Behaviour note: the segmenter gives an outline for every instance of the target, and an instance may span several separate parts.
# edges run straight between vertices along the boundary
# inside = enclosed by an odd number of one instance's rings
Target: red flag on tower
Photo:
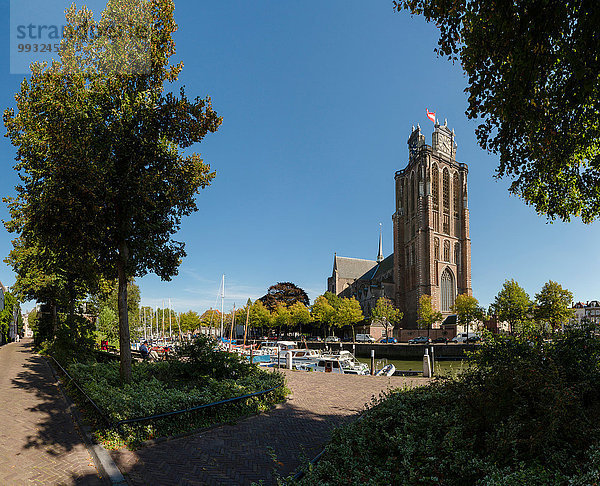
[[[426,111],[427,116],[431,121],[435,123],[435,112],[429,112],[427,108]]]

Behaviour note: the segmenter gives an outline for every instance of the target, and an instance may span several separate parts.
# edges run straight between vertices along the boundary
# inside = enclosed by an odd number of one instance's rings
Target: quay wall
[[[351,351],[355,350],[354,354],[358,357],[362,357],[366,358],[371,356],[371,350],[375,350],[375,359],[382,358],[401,360],[417,360],[421,359],[425,353],[425,348],[429,348],[433,347],[436,359],[461,359],[466,358],[466,352],[475,350],[477,345],[473,344],[457,344],[411,345],[402,343],[396,344],[362,343],[341,343],[341,349]],[[310,349],[325,349],[326,343],[311,342],[306,343]],[[334,350],[340,349],[340,343],[328,343],[329,349]]]

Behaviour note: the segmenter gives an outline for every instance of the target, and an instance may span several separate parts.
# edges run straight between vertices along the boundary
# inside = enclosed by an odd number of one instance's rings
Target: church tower
[[[431,146],[427,145],[419,126],[413,129],[408,141],[409,151],[409,161],[407,167],[395,173],[396,210],[392,218],[394,227],[394,296],[397,304],[404,313],[402,328],[416,328],[418,302],[421,296],[426,294],[431,296],[434,309],[441,311],[444,318],[453,313],[451,309],[458,294],[472,295],[471,282],[471,257],[467,187],[468,165],[456,161],[456,144],[454,140],[454,131],[449,129],[446,122],[443,126],[435,123]]]

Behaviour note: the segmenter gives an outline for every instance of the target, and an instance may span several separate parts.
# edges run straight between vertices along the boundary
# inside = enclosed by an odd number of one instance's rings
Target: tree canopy
[[[212,109],[210,98],[189,100],[182,87],[179,96],[164,92],[164,83],[176,81],[182,65],[171,65],[169,60],[176,50],[172,35],[177,28],[173,16],[173,0],[151,0],[144,2],[125,0],[109,0],[100,20],[95,22],[91,11],[73,6],[67,10],[65,36],[61,44],[60,59],[50,65],[33,63],[30,81],[24,80],[16,97],[18,113],[9,108],[3,115],[9,138],[17,148],[17,168],[23,182],[17,188],[17,197],[11,204],[12,228],[26,238],[27,246],[38,245],[44,249],[51,249],[61,266],[70,268],[69,259],[79,262],[78,268],[94,268],[105,277],[119,280],[119,305],[121,376],[126,382],[132,377],[127,302],[127,280],[151,272],[167,280],[177,273],[178,266],[185,253],[183,242],[175,241],[172,236],[180,229],[181,218],[197,210],[195,197],[201,188],[208,186],[215,175],[197,154],[184,155],[183,151],[220,126],[221,119]]]
[[[419,328],[424,329],[430,330],[433,324],[442,320],[442,314],[438,311],[433,308],[432,300],[430,295],[425,294],[420,297],[419,302],[417,321]]]
[[[525,291],[516,281],[511,279],[505,281],[501,290],[495,298],[494,302],[491,306],[492,310],[496,313],[500,321],[505,321],[509,324],[511,335],[514,331],[515,327],[527,319],[528,315],[532,308],[532,303],[528,295]]]
[[[274,311],[278,303],[288,307],[297,302],[301,303],[308,307],[310,303],[308,296],[304,290],[290,282],[280,282],[269,287],[266,295],[265,295],[259,299],[269,311]]]
[[[389,298],[382,297],[377,300],[375,307],[371,310],[371,314],[370,316],[371,322],[380,321],[384,324],[386,331],[386,337],[388,334],[388,325],[394,326],[402,320],[403,314],[400,310],[394,307],[393,303]]]
[[[574,311],[570,308],[573,298],[572,293],[556,282],[549,280],[542,288],[539,293],[535,295],[535,300],[536,306],[534,311],[535,317],[538,321],[548,323],[552,330],[556,330],[569,321],[573,316]]]
[[[465,327],[467,333],[471,325],[476,322],[481,320],[486,316],[483,310],[479,305],[478,301],[475,297],[465,294],[461,294],[456,297],[455,302],[453,306],[453,310],[456,314],[458,323],[459,324]]]
[[[600,2],[584,0],[556,0],[512,1],[493,0],[449,2],[445,0],[396,0],[393,4],[398,11],[407,10],[435,23],[440,28],[437,54],[460,61],[467,76],[468,118],[481,120],[476,132],[480,146],[500,155],[497,176],[513,179],[509,189],[542,214],[568,221],[571,216],[580,216],[585,223],[600,217],[600,126],[597,115],[600,110],[600,58],[598,31],[600,20]]]
[[[311,315],[314,321],[321,322],[323,325],[332,326],[335,313],[335,308],[329,303],[328,299],[324,296],[318,296],[315,301],[311,309]]]

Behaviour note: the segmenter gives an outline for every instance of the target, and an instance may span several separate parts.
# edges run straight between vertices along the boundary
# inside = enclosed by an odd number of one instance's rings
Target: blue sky
[[[572,290],[576,300],[600,299],[600,261],[598,247],[600,224],[584,225],[579,222],[551,224],[506,191],[509,182],[492,179],[498,158],[477,147],[474,131],[477,122],[466,120],[465,78],[460,67],[436,56],[437,29],[420,19],[393,12],[391,1],[363,2],[357,0],[228,2],[177,0],[175,16],[178,23],[176,60],[185,62],[179,84],[184,84],[190,96],[210,96],[224,123],[216,134],[210,134],[195,149],[217,172],[217,178],[198,196],[199,211],[184,221],[178,238],[185,242],[188,255],[171,283],[150,275],[138,280],[144,305],[157,306],[170,297],[175,310],[202,310],[215,305],[222,274],[226,276],[225,308],[262,296],[270,284],[290,280],[306,290],[312,299],[326,291],[326,279],[332,272],[333,254],[372,259],[377,255],[379,222],[383,223],[384,254],[392,253],[392,214],[394,210],[394,172],[406,166],[408,155],[406,142],[413,124],[420,123],[430,145],[433,125],[425,116],[426,107],[455,130],[458,146],[457,159],[469,165],[469,200],[472,246],[472,287],[481,304],[488,306],[506,278],[514,278],[533,296],[549,278]],[[8,0],[0,1],[6,47],[0,50],[0,106],[11,107],[24,74],[10,74],[10,13],[32,3],[16,0],[11,12]],[[14,149],[4,137],[0,149],[4,175],[0,180],[2,195],[11,195],[18,180],[13,170]],[[9,254],[12,236],[2,228],[0,232],[0,256]],[[15,282],[11,268],[1,264],[0,280],[8,286]],[[62,10],[67,2],[55,1],[56,11]],[[0,207],[0,218],[7,219],[6,207]],[[87,3],[97,12],[101,1]]]

